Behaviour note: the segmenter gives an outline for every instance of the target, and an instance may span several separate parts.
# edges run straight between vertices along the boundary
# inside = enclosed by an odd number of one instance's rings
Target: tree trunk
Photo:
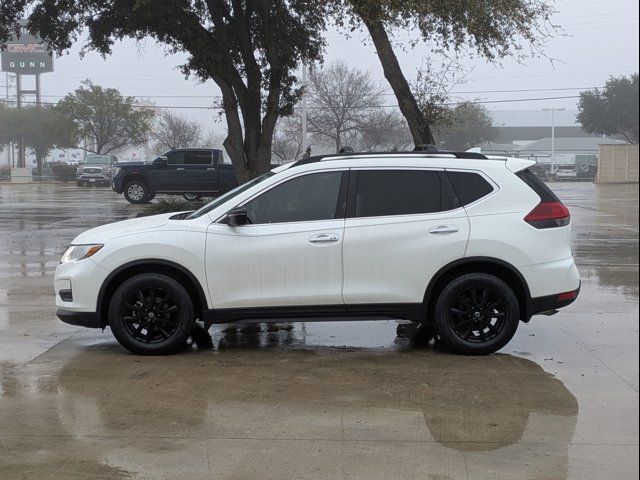
[[[378,56],[382,65],[385,77],[389,83],[397,99],[400,110],[407,121],[414,141],[415,146],[436,144],[430,127],[418,105],[407,81],[401,69],[382,21],[369,18],[365,15],[361,17],[369,32],[377,51]]]
[[[43,156],[40,151],[36,149],[35,151],[36,157],[36,168],[37,176],[42,176],[42,170]]]

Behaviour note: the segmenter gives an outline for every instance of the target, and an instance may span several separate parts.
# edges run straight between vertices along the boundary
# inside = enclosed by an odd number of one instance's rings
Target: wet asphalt
[[[575,252],[582,278],[582,292],[577,302],[553,317],[535,317],[529,325],[521,324],[513,341],[498,354],[480,358],[456,356],[422,343],[410,327],[399,328],[397,321],[305,323],[235,328],[214,326],[209,345],[169,357],[137,357],[122,350],[109,333],[67,326],[56,320],[52,282],[55,267],[71,238],[87,228],[134,216],[141,210],[105,188],[78,188],[74,185],[0,185],[0,479],[8,479],[306,479],[638,479],[638,299],[638,185],[599,186],[588,183],[558,183],[551,186],[572,210]]]

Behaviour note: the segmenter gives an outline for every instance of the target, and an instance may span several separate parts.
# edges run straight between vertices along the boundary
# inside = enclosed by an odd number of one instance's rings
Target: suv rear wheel
[[[124,282],[114,293],[109,305],[108,316],[110,327],[115,337],[122,346],[134,353],[146,355],[161,355],[173,353],[184,345],[190,335],[195,323],[193,305],[189,294],[181,284],[166,275],[151,273],[137,275]]]
[[[449,283],[441,292],[435,307],[435,326],[441,340],[446,347],[458,353],[472,355],[483,355],[497,351],[506,345],[514,335],[518,326],[520,316],[519,305],[516,295],[504,281],[492,275],[481,273],[473,273],[460,276]]]
[[[132,180],[125,185],[124,192],[124,196],[126,200],[130,203],[135,204],[139,204],[148,203],[150,198],[148,186],[143,181],[139,180]]]
[[[186,201],[193,202],[195,202],[201,199],[201,195],[200,195],[196,193],[185,193],[184,192],[183,197]]]

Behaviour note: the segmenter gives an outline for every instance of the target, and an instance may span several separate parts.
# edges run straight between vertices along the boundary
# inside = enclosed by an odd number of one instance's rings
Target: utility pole
[[[560,111],[565,111],[565,108],[559,107],[553,107],[549,108],[543,108],[542,111],[551,111],[551,162],[550,160],[551,166],[551,173],[554,174],[556,169],[555,162],[555,112]]]

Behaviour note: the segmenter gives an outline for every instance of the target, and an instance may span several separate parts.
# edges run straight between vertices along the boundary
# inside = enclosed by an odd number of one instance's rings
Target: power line
[[[529,89],[516,89],[494,90],[457,91],[452,91],[451,94],[476,94],[499,93],[515,93],[534,92],[557,91],[582,90],[600,89],[605,87],[599,86],[586,86],[584,87],[545,88]],[[126,98],[140,99],[163,98],[205,98],[216,99],[223,98],[219,95],[122,95]],[[53,94],[41,95],[42,97],[51,98],[63,98],[67,95]],[[383,95],[395,96],[395,93],[383,93]]]
[[[539,101],[580,98],[580,95],[572,95],[570,96],[536,97],[514,99],[492,100],[482,100],[468,101],[468,103],[477,104],[513,103],[524,102]],[[134,105],[135,108],[171,109],[189,109],[212,110],[220,110],[224,107],[212,106],[194,106],[154,105],[150,106],[144,105]],[[370,108],[398,108],[396,105],[382,104],[380,105],[371,105]],[[54,102],[41,102],[41,105],[56,105]],[[456,105],[461,102],[449,102],[442,105]],[[309,110],[318,110],[323,108],[310,106]],[[23,104],[35,104],[36,102],[23,101]],[[8,100],[7,103],[17,103],[17,101],[12,100]],[[357,109],[361,107],[352,107]]]

